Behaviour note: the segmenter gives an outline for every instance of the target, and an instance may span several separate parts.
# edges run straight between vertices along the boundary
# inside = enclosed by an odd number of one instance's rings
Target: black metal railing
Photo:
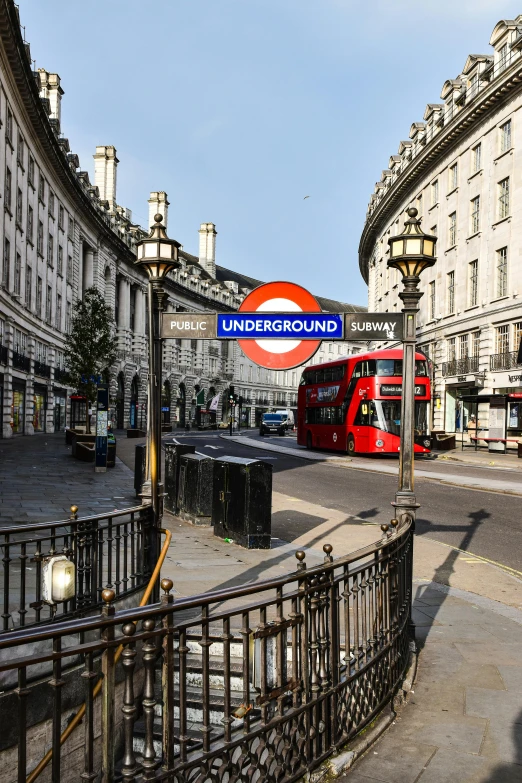
[[[8,363],[8,350],[7,346],[1,345],[0,346],[0,363],[7,365]]]
[[[465,358],[442,363],[442,376],[451,376],[462,375],[479,371],[479,357],[467,357]]]
[[[53,781],[65,771],[79,778],[112,781],[117,768],[127,783],[162,779],[174,783],[260,780],[290,783],[309,773],[372,721],[398,690],[409,662],[413,531],[409,523],[398,531],[384,532],[382,541],[334,561],[330,545],[324,545],[324,564],[307,569],[304,552],[297,552],[297,572],[272,579],[174,600],[171,580],[162,579],[162,603],[114,612],[114,591],[105,591],[102,615],[0,634],[0,706],[10,711],[10,731],[0,738],[0,752],[10,753],[13,779],[35,781],[36,774],[30,774],[47,750],[46,737],[51,737]],[[77,743],[60,746],[64,709],[72,723],[82,721],[80,741],[85,752],[74,754]]]
[[[50,365],[46,364],[46,363],[35,360],[34,365],[34,371],[35,375],[42,377],[50,378],[51,374],[51,369]]]
[[[30,371],[30,358],[21,353],[13,350],[12,355],[12,364],[14,368],[28,372]]]
[[[116,596],[130,593],[146,584],[151,572],[148,554],[150,543],[151,506],[140,506],[130,509],[79,519],[74,511],[70,519],[49,523],[41,523],[0,528],[0,605],[2,609],[0,633],[22,626],[27,626],[77,614],[100,605],[102,589],[114,589]],[[64,554],[75,563],[75,597],[68,602],[54,606],[43,602],[43,565],[50,556]]]
[[[68,377],[68,373],[66,369],[58,367],[55,367],[54,372],[54,380],[59,382],[66,381]]]
[[[514,351],[501,353],[490,355],[490,371],[497,371],[513,369],[522,366],[517,360],[518,352]]]

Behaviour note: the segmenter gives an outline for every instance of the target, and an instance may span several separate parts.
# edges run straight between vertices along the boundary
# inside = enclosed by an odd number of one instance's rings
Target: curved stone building
[[[118,161],[115,146],[97,146],[94,156],[94,184],[61,130],[62,87],[59,75],[34,67],[29,48],[21,32],[17,6],[10,0],[0,1],[0,437],[58,431],[85,420],[80,404],[64,382],[64,343],[76,302],[88,287],[96,285],[114,314],[117,361],[111,371],[111,411],[116,428],[140,427],[146,425],[147,365],[146,278],[134,265],[136,243],[146,231],[133,222],[131,211],[118,204],[116,190]],[[181,425],[200,420],[209,400],[233,383],[243,398],[244,423],[254,423],[256,415],[270,406],[294,407],[300,372],[276,373],[252,367],[236,344],[197,340],[167,340],[164,344],[162,417],[165,425]],[[216,228],[213,223],[201,223],[199,230],[199,256],[180,250],[181,267],[169,276],[166,285],[169,311],[236,310],[250,289],[259,283],[215,264]],[[166,192],[152,192],[149,201],[149,226],[157,212],[168,218],[168,201]],[[323,306],[336,310],[364,309],[322,299]],[[220,406],[217,412],[218,421],[228,413]],[[346,353],[356,348],[344,343],[340,349]],[[339,352],[339,345],[322,348]]]
[[[440,103],[428,103],[422,120],[412,123],[408,139],[400,142],[397,153],[392,155],[371,197],[359,250],[360,271],[368,285],[369,310],[389,313],[401,310],[398,273],[387,268],[389,237],[402,231],[407,206],[418,208],[424,230],[437,236],[437,264],[422,277],[418,335],[419,343],[432,362],[433,381],[432,423],[435,430],[473,432],[477,422],[484,436],[516,438],[522,431],[522,366],[517,360],[522,330],[522,14],[514,20],[501,20],[492,31],[489,54],[469,54],[459,75],[443,84]]]

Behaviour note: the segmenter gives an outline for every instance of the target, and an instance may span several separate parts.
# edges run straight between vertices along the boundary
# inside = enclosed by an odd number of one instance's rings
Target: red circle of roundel
[[[321,340],[265,340],[237,340],[244,354],[256,364],[267,369],[284,370],[295,368],[307,362],[316,352],[321,344]],[[321,312],[321,308],[313,295],[301,286],[287,282],[272,282],[261,285],[248,294],[239,307],[239,311],[248,312],[253,312],[264,309],[268,312]],[[286,300],[286,306],[281,300]]]

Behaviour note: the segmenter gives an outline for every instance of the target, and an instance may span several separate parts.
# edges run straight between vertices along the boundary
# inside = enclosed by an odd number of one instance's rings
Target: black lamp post
[[[154,218],[155,222],[148,237],[137,242],[137,257],[135,264],[146,272],[148,276],[149,373],[149,415],[147,423],[148,461],[151,486],[151,497],[154,520],[154,527],[150,544],[151,566],[156,564],[159,553],[159,539],[158,530],[161,526],[162,510],[162,500],[160,491],[161,471],[161,404],[162,382],[162,356],[161,315],[165,306],[165,293],[163,282],[168,273],[179,267],[178,254],[180,243],[167,237],[162,214],[156,214]]]
[[[403,302],[404,324],[400,444],[400,456],[398,489],[395,498],[396,516],[402,526],[409,516],[414,523],[416,510],[418,506],[414,492],[414,431],[415,387],[416,318],[419,308],[419,300],[423,294],[418,289],[421,273],[436,262],[435,252],[437,237],[423,234],[417,209],[410,207],[407,211],[408,218],[405,222],[404,233],[389,239],[390,255],[388,266],[399,270],[402,274],[404,289],[399,295]]]

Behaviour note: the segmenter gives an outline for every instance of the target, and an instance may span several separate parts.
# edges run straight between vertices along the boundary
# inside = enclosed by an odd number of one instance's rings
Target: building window
[[[69,279],[71,277],[72,273],[72,256],[68,254],[67,261],[67,266],[65,272],[67,279],[71,282]],[[146,319],[146,324],[148,323],[148,319]]]
[[[23,169],[25,153],[25,145],[24,140],[21,134],[22,133],[18,133],[17,156],[17,161]]]
[[[475,260],[469,263],[469,306],[472,307],[476,306],[478,302],[478,260]]]
[[[471,334],[471,354],[473,358],[478,358],[480,353],[480,332],[476,331]]]
[[[447,339],[447,352],[448,362],[454,362],[456,358],[456,338],[455,337]]]
[[[34,178],[35,166],[35,162],[32,156],[30,155],[29,154],[28,169],[28,182],[30,186],[34,189]]]
[[[12,198],[12,177],[11,170],[6,165],[5,176],[4,195],[5,203],[4,205],[6,210],[11,214],[12,204],[11,200]]]
[[[513,324],[513,350],[518,351],[521,344],[522,338],[522,322],[518,322]]]
[[[449,189],[450,191],[454,190],[457,186],[458,182],[458,164],[456,163],[450,167],[449,172]]]
[[[10,243],[8,239],[4,237],[4,252],[2,274],[2,281],[4,288],[9,289],[10,285]]]
[[[469,334],[459,335],[459,359],[464,359],[468,358],[469,344]]]
[[[509,325],[504,325],[496,328],[496,339],[495,350],[497,354],[505,354],[509,352]]]
[[[431,205],[434,206],[438,204],[439,198],[439,184],[437,179],[436,181],[432,183],[431,188]]]
[[[38,222],[37,245],[37,253],[41,256],[43,257],[43,229],[44,229],[42,221]]]
[[[498,69],[497,73],[501,72],[507,67],[508,63],[508,45],[506,42],[499,50],[498,65]]]
[[[447,274],[447,300],[448,314],[454,314],[455,298],[455,273],[456,272],[452,271]]]
[[[25,303],[26,307],[31,308],[32,292],[32,270],[30,267],[26,267],[25,282]]]
[[[456,212],[449,215],[448,222],[449,220],[448,231],[448,240],[450,248],[456,245],[457,235],[457,219]]]
[[[436,281],[431,281],[429,284],[429,298],[430,316],[430,320],[435,319],[436,303]]]
[[[49,215],[54,218],[55,208],[55,198],[54,194],[50,189],[49,194]]]
[[[13,116],[11,110],[7,107],[6,118],[6,132],[5,130],[6,139],[12,148],[13,145],[12,143],[13,135]]]
[[[38,193],[38,197],[41,202],[44,203],[45,199],[45,180],[41,171],[39,172]]]
[[[472,173],[476,173],[480,170],[481,166],[481,144],[477,144],[472,150]]]
[[[63,248],[60,244],[58,247],[57,275],[58,274],[63,277]]]
[[[21,257],[19,253],[16,253],[15,257],[14,278],[14,284],[13,288],[15,296],[20,296],[21,288]]]
[[[52,234],[48,235],[47,258],[48,265],[52,268],[54,259],[54,238]]]
[[[66,308],[66,318],[65,329],[66,333],[70,333],[72,324],[72,303],[69,301],[67,301]]]
[[[46,319],[47,323],[52,323],[52,287],[48,285],[47,287],[46,302]]]
[[[498,183],[498,219],[503,219],[509,216],[510,203],[509,184],[509,176]]]
[[[497,251],[497,297],[503,297],[507,295],[507,246]]]
[[[421,216],[422,216],[422,209],[423,201],[422,194],[420,194],[417,198],[417,205],[418,215]]]
[[[471,200],[471,235],[476,234],[480,229],[480,196],[477,196]]]
[[[16,213],[16,223],[21,229],[23,217],[22,212],[23,214],[23,195],[22,191],[19,187],[17,190]]]
[[[32,245],[33,243],[34,219],[34,215],[33,208],[28,204],[27,223],[27,239]]]
[[[511,120],[509,120],[500,126],[500,153],[504,153],[511,148]]]
[[[58,225],[61,230],[64,230],[64,207],[60,204],[58,208]]]
[[[62,313],[62,296],[59,294],[57,294],[56,305],[56,328],[61,331]]]
[[[36,312],[39,318],[41,318],[42,304],[42,279],[39,275],[37,279],[36,303]]]
[[[68,237],[72,242],[74,239],[74,223],[72,218],[70,214],[68,212]]]

